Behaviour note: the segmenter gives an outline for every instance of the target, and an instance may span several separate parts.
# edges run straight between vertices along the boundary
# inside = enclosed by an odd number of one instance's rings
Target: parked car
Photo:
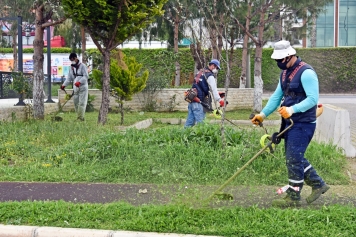
[[[55,84],[63,84],[63,82],[67,79],[63,76],[61,77],[57,77],[56,76],[52,77],[52,83]]]
[[[52,84],[61,84],[67,79],[63,76],[61,77],[59,76],[52,76],[51,80]],[[47,83],[48,82],[48,78],[45,74],[44,79],[44,83]]]

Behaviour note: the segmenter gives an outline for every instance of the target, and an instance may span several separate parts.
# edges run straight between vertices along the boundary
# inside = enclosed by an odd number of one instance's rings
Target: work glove
[[[65,86],[63,85],[59,88],[62,90],[66,89],[65,88]]]
[[[220,107],[224,107],[225,103],[227,104],[225,105],[228,105],[228,101],[225,102],[224,100],[221,100],[219,101]]]
[[[251,122],[255,125],[260,125],[262,123],[266,116],[262,113],[258,114],[254,115],[254,116],[251,120]]]
[[[218,93],[221,99],[222,97],[222,100],[225,96],[225,92],[218,92]]]
[[[74,84],[76,87],[79,87],[81,84],[79,81]]]
[[[318,104],[317,107],[316,113],[316,117],[319,117],[323,112],[323,108],[322,104]]]
[[[293,115],[294,111],[292,107],[287,107],[283,106],[279,108],[278,111],[283,118],[286,119],[290,118]]]

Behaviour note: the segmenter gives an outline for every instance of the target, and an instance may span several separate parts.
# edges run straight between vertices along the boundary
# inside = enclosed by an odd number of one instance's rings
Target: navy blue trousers
[[[286,165],[287,165],[288,173],[289,185],[296,187],[300,187],[301,191],[304,182],[308,185],[314,188],[319,188],[325,184],[322,178],[318,175],[316,171],[309,162],[304,156],[306,150],[313,136],[316,127],[316,123],[299,123],[297,122],[284,135],[285,143]],[[300,191],[296,193],[299,198]],[[287,126],[289,125],[287,121]]]

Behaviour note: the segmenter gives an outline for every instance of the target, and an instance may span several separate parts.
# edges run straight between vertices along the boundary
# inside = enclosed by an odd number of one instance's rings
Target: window
[[[356,46],[356,0],[340,0],[339,3],[339,46]]]

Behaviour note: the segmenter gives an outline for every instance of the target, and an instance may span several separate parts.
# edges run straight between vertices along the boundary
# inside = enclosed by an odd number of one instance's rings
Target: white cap
[[[281,40],[283,41],[276,42],[274,46],[274,50],[272,55],[271,58],[274,59],[282,59],[289,56],[294,55],[296,54],[296,50],[293,48],[291,46],[289,41]]]

